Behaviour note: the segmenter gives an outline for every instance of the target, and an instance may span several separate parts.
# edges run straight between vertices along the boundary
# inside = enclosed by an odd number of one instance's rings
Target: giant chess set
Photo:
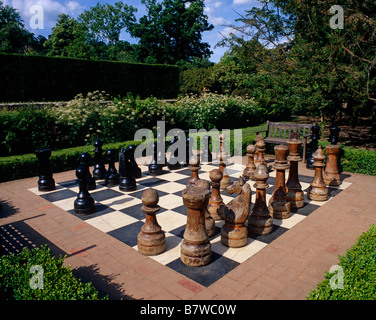
[[[143,254],[205,286],[209,286],[293,227],[351,184],[340,180],[337,166],[339,145],[326,145],[327,160],[323,149],[319,147],[312,152],[314,172],[311,176],[298,174],[299,153],[301,141],[293,137],[286,145],[275,146],[275,160],[269,167],[264,157],[265,145],[262,136],[258,136],[256,144],[247,146],[248,162],[246,166],[234,162],[223,147],[224,135],[220,135],[220,149],[215,161],[209,150],[189,156],[189,165],[164,163],[157,161],[161,156],[154,152],[153,160],[147,165],[138,165],[134,157],[134,146],[130,146],[119,153],[119,171],[115,167],[117,155],[112,149],[106,151],[107,169],[103,163],[101,142],[97,139],[95,146],[94,169],[90,172],[90,155],[82,154],[76,174],[77,179],[55,183],[49,165],[50,150],[38,150],[37,155],[41,165],[38,186],[29,190],[98,229],[119,240]],[[207,160],[200,164],[200,159]]]

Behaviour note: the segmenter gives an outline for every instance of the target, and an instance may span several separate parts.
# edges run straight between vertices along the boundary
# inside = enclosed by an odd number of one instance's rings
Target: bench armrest
[[[267,130],[259,130],[255,132],[257,133],[255,134],[259,134],[261,132],[265,132],[265,133],[269,131]]]

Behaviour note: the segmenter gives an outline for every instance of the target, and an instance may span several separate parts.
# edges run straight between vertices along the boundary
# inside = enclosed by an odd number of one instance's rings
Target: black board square
[[[284,233],[285,232],[289,229],[276,225],[273,224],[273,229],[271,233],[266,235],[257,236],[251,235],[249,237],[256,240],[269,244],[274,240]]]
[[[212,257],[211,261],[208,265],[197,267],[191,267],[186,265],[178,258],[166,265],[168,267],[186,276],[196,282],[206,287],[210,286],[212,284],[230,271],[237,267],[239,263],[233,260],[229,259],[214,252],[212,252]]]
[[[170,231],[168,232],[170,233],[181,238],[183,238],[184,232],[185,232],[185,228],[186,226],[184,225],[182,226],[181,226],[177,228]]]
[[[308,203],[304,203],[304,206],[302,208],[294,209],[296,208],[292,209],[291,210],[292,213],[297,213],[301,215],[307,216],[314,211],[320,207],[320,206],[314,204]]]
[[[112,189],[104,188],[104,189],[97,192],[92,192],[91,195],[94,200],[98,202],[121,196],[124,194],[119,191],[117,191]]]
[[[63,189],[65,190],[60,190],[58,191],[40,195],[43,198],[51,202],[53,202],[63,200],[68,198],[77,197],[77,193],[67,189]]]
[[[156,186],[169,182],[169,181],[155,177],[150,177],[152,178],[144,180],[138,183],[141,185],[147,187],[152,187]]]
[[[131,247],[137,245],[137,237],[144,223],[140,221],[128,225],[114,230],[113,230],[107,233],[110,235]]]
[[[145,189],[142,190],[136,191],[135,191],[127,193],[127,195],[140,199],[142,198],[142,194],[144,193]],[[169,193],[163,192],[165,191],[155,190],[158,194],[159,198],[168,194]]]

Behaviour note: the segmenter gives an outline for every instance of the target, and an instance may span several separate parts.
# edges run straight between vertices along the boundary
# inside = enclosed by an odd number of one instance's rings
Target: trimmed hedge
[[[343,286],[342,288],[329,285],[332,277],[337,276],[332,281],[338,286],[338,271],[334,273],[325,272],[325,279],[317,285],[316,289],[309,292],[307,299],[312,300],[376,300],[376,229],[375,225],[371,225],[368,231],[364,232],[357,240],[355,244],[348,250],[344,256],[339,256],[339,265],[343,270]]]
[[[40,249],[36,248],[32,249],[25,248],[18,254],[11,254],[0,257],[0,300],[108,300],[107,296],[101,298],[97,290],[93,287],[91,283],[85,283],[73,276],[71,269],[63,266],[64,257],[55,258],[49,249],[44,244]],[[39,266],[43,268],[43,278],[39,272],[40,279],[43,279],[43,285],[39,283],[42,288],[32,288],[30,284],[33,275],[37,276],[37,272],[30,273],[31,266]]]
[[[0,54],[0,102],[50,101],[65,101],[70,100],[79,93],[85,94],[96,90],[105,91],[112,96],[125,95],[130,92],[143,98],[152,96],[165,99],[177,97],[179,89],[179,68],[175,66],[103,61],[99,61],[54,57],[8,54]]]

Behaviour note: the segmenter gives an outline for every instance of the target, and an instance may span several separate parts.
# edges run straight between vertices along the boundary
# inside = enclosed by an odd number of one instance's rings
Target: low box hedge
[[[341,274],[334,272],[333,273],[325,272],[325,278],[322,282],[318,283],[316,289],[309,292],[307,299],[312,300],[376,300],[376,229],[375,225],[371,225],[369,230],[360,235],[356,242],[343,256],[339,256],[339,261],[338,265],[342,268]],[[343,277],[341,283],[339,277]],[[333,277],[332,284],[330,283]],[[340,287],[339,283],[343,284]]]
[[[0,300],[108,300],[107,296],[101,298],[98,292],[91,283],[84,283],[73,275],[70,268],[63,266],[64,257],[54,257],[51,251],[44,245],[40,249],[36,248],[31,249],[25,248],[18,254],[10,254],[0,257]]]

